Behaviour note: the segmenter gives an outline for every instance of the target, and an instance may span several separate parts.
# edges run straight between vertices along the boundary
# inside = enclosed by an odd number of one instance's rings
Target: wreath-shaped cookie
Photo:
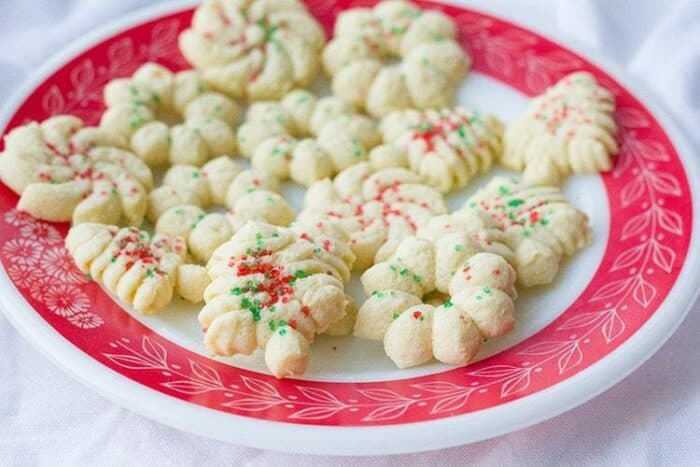
[[[351,107],[336,97],[318,98],[305,90],[296,90],[286,95],[280,102],[266,101],[252,104],[248,111],[247,119],[238,130],[238,141],[241,154],[250,158],[253,167],[273,174],[282,179],[290,178],[296,182],[307,186],[314,182],[334,175],[339,171],[367,159],[369,150],[380,142],[381,137],[375,123],[368,117],[355,113]]]
[[[383,167],[394,166],[407,167],[417,173],[427,183],[445,193],[465,186],[478,174],[486,172],[501,152],[503,127],[501,122],[494,116],[458,107],[451,109],[419,111],[411,110],[393,112],[384,118],[380,126],[385,144],[374,148],[370,155],[370,159],[375,166]]]
[[[210,283],[205,268],[185,263],[186,249],[182,239],[159,235],[151,236],[146,232],[133,227],[123,228],[105,224],[85,223],[72,226],[66,238],[66,246],[80,270],[102,285],[125,303],[133,306],[136,311],[145,314],[156,313],[170,303],[174,296],[178,295],[194,303],[201,302],[205,288]]]
[[[559,185],[570,173],[593,173],[611,170],[613,157],[619,151],[616,139],[617,128],[613,115],[615,108],[614,95],[598,84],[591,74],[584,72],[576,72],[565,77],[533,100],[525,113],[516,121],[508,126],[504,139],[504,151],[500,159],[504,166],[521,171],[526,182],[534,184]]]
[[[0,179],[20,197],[17,208],[39,219],[57,222],[71,221],[75,224],[89,222],[141,226],[147,207],[147,195],[153,185],[152,172],[142,161],[126,149],[127,145],[125,140],[100,128],[84,127],[82,121],[76,117],[64,115],[50,118],[40,123],[33,122],[14,129],[5,136],[5,150],[0,155]]]
[[[131,77],[112,80],[104,88],[104,97],[107,108],[101,118],[100,127],[113,134],[123,135],[129,142],[133,151],[151,167],[178,164],[202,165],[211,159],[223,155],[234,155],[236,148],[236,141],[234,127],[239,118],[239,106],[231,99],[210,89],[204,82],[199,72],[191,70],[174,73],[162,66],[154,63],[145,63]],[[174,120],[183,122],[170,126],[165,122]]]
[[[364,162],[344,170],[332,180],[328,179],[316,183],[309,188],[305,197],[304,210],[299,216],[300,220],[310,222],[321,219],[333,224],[348,235],[351,247],[356,256],[354,269],[362,271],[377,261],[381,261],[392,255],[401,241],[408,236],[415,234],[416,230],[434,216],[447,213],[447,207],[441,194],[432,187],[422,184],[419,177],[408,169],[394,168],[375,170],[369,163]]]
[[[250,219],[277,225],[287,226],[294,219],[294,211],[287,201],[279,194],[279,182],[277,178],[265,172],[252,169],[244,170],[228,157],[223,156],[207,163],[202,168],[186,165],[174,165],[165,174],[162,185],[150,192],[148,218],[155,223],[155,233],[184,239],[188,251],[195,261],[205,263],[215,249],[226,241]],[[219,212],[207,213],[206,209],[213,206],[225,206],[229,209],[225,213]]]
[[[206,266],[212,282],[203,295],[206,303],[198,316],[205,333],[204,338],[206,349],[213,355],[249,354],[258,348],[263,348],[268,369],[277,377],[288,377],[303,373],[309,360],[310,344],[316,335],[344,317],[347,301],[344,291],[344,282],[348,280],[354,256],[340,233],[322,223],[311,226],[298,224],[290,229],[257,222],[249,222],[228,241],[216,250]]]
[[[303,87],[310,83],[319,69],[319,54],[325,42],[325,36],[321,27],[307,11],[301,2],[294,0],[207,0],[195,10],[191,28],[181,32],[179,43],[181,52],[194,67],[201,71],[206,82],[216,90],[236,98],[246,97],[252,100],[277,99],[298,86]]]
[[[355,8],[344,11],[339,14],[334,27],[334,37],[323,50],[323,63],[325,70],[332,78],[333,93],[355,107],[364,108],[371,116],[380,117],[396,110],[412,108],[424,109],[441,108],[451,105],[457,88],[469,69],[470,59],[455,41],[455,26],[453,21],[439,11],[420,9],[411,3],[400,0],[382,1],[372,8]],[[384,65],[390,59],[400,59],[399,65]]]

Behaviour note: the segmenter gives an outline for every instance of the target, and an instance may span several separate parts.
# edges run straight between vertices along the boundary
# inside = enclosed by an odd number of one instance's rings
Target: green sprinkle
[[[392,315],[392,319],[395,320],[400,316],[400,314],[395,312]]]
[[[453,302],[450,302],[452,301],[448,299],[443,303],[443,307],[448,308],[454,307],[453,306]]]
[[[454,248],[456,252],[460,252],[463,251],[464,248],[463,245],[459,244],[456,244]]]
[[[517,207],[523,204],[525,200],[517,198],[516,199],[512,199],[507,202],[507,205],[511,207]]]
[[[238,287],[234,287],[233,289],[232,287],[231,294],[233,295],[237,295],[235,296],[241,295],[242,291],[242,289]]]

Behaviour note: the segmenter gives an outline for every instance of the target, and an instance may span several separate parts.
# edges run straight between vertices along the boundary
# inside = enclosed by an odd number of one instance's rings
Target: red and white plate
[[[312,367],[302,380],[278,380],[266,373],[259,357],[214,360],[204,355],[194,307],[178,304],[159,316],[145,318],[130,312],[76,270],[62,243],[68,226],[39,222],[13,209],[18,197],[0,185],[0,302],[6,315],[28,339],[82,381],[126,407],[167,424],[202,435],[250,446],[308,453],[367,454],[428,450],[476,441],[525,427],[579,405],[621,380],[656,351],[682,321],[697,292],[700,267],[697,206],[700,171],[689,144],[645,90],[611,64],[499,18],[457,6],[421,1],[422,6],[442,10],[457,20],[460,40],[473,56],[474,71],[460,90],[459,103],[495,113],[509,121],[525,107],[527,99],[572,70],[589,70],[617,97],[621,150],[612,174],[571,178],[564,189],[576,205],[590,214],[595,243],[567,263],[553,287],[527,292],[519,302],[517,331],[487,347],[480,361],[462,369],[433,364],[406,371],[396,370],[378,344],[349,338],[322,338],[315,344]],[[189,24],[194,6],[190,3],[147,10],[133,15],[83,38],[42,68],[5,108],[0,117],[4,131],[30,120],[41,120],[58,113],[73,113],[94,124],[102,111],[101,90],[110,79],[131,74],[144,61],[155,60],[175,70],[187,67],[177,48],[177,34]],[[352,6],[372,4],[372,0],[308,0],[308,7],[330,32],[337,12]],[[287,195],[298,205],[302,190],[290,186]],[[455,207],[474,187],[449,200]]]

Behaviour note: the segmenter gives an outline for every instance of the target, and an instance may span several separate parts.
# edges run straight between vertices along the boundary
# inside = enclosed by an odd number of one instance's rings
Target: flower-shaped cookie
[[[616,138],[617,127],[613,117],[615,106],[614,95],[598,84],[593,76],[585,72],[576,72],[565,77],[542,94],[534,98],[524,115],[508,126],[504,138],[504,151],[500,160],[504,166],[523,172],[524,180],[530,184],[559,185],[570,173],[593,173],[611,170],[612,156],[618,153]]]
[[[333,323],[342,319],[345,313],[346,303],[344,284],[348,277],[354,256],[343,238],[335,235],[336,231],[321,223],[316,226],[297,225],[290,229],[257,222],[249,222],[228,241],[216,250],[206,266],[212,282],[204,294],[206,304],[199,314],[199,320],[205,332],[204,340],[207,350],[214,355],[250,354],[258,348],[263,348],[268,369],[277,377],[287,377],[302,374],[308,364],[311,343],[315,335],[324,331]]]
[[[501,177],[496,177],[469,199],[463,208],[446,219],[436,218],[432,220],[434,226],[452,224],[459,218],[473,218],[475,214],[489,217],[496,222],[505,235],[505,242],[514,252],[513,265],[517,271],[520,284],[527,286],[541,285],[551,283],[559,269],[560,263],[563,257],[572,255],[590,243],[592,234],[586,214],[572,206],[557,187],[546,187],[534,186]]]
[[[356,256],[355,270],[364,270],[376,261],[381,261],[393,254],[396,248],[403,239],[415,233],[418,228],[434,216],[446,213],[447,208],[442,196],[437,190],[421,183],[419,177],[408,169],[396,168],[374,170],[369,163],[364,162],[344,170],[332,181],[328,179],[318,182],[311,186],[306,195],[304,209],[298,218],[310,222],[319,219],[332,223],[348,235],[351,247]]]
[[[294,218],[293,209],[279,193],[279,182],[274,176],[255,170],[243,170],[228,157],[222,156],[206,164],[202,169],[192,166],[180,165],[171,167],[165,175],[163,185],[150,193],[149,217],[155,224],[155,232],[172,238],[180,237],[185,241],[188,251],[196,261],[204,263],[208,260],[215,249],[226,241],[250,219],[282,226],[289,224]],[[209,206],[226,206],[230,209],[225,213],[205,211]]]
[[[237,147],[233,126],[237,123],[240,111],[238,105],[228,97],[212,91],[204,83],[199,72],[191,70],[174,73],[156,63],[145,63],[129,78],[116,79],[108,83],[103,92],[107,109],[101,119],[100,126],[108,131],[126,137],[135,153],[150,166],[160,166],[172,164],[188,164],[200,166],[212,158],[222,155],[232,155]],[[170,127],[165,122],[179,120],[183,122]]]
[[[188,165],[177,165],[169,168],[164,177],[162,185],[151,192],[149,196],[148,219],[155,223],[165,212],[174,207],[186,205],[193,205],[203,209],[212,206],[225,206],[229,208],[228,217],[233,227],[238,230],[248,219],[266,220],[279,225],[287,225],[293,218],[294,214],[292,208],[278,192],[280,188],[278,179],[272,175],[255,169],[244,170],[228,157],[222,156],[207,163],[201,168]]]
[[[215,89],[233,97],[246,97],[252,100],[277,99],[297,86],[303,87],[310,83],[319,69],[319,54],[325,42],[325,36],[321,27],[306,10],[302,3],[296,0],[207,0],[195,11],[191,28],[182,32],[179,39],[180,50],[190,63],[197,69],[202,71],[205,81]]]
[[[515,321],[515,272],[506,259],[510,254],[509,248],[498,242],[498,233],[493,239],[486,229],[472,234],[468,229],[439,235],[432,238],[407,237],[390,258],[373,266],[361,276],[365,291],[370,297],[358,311],[354,332],[356,336],[379,340],[383,339],[385,352],[400,369],[421,364],[435,358],[440,361],[456,365],[466,365],[477,355],[483,340],[504,335],[513,328]],[[450,296],[442,305],[436,307],[422,302],[422,296],[428,300],[436,291]]]
[[[378,146],[370,153],[370,159],[374,165],[379,167],[394,166],[408,167],[421,176],[424,181],[444,193],[466,186],[473,177],[488,170],[501,151],[502,144],[501,140],[503,129],[501,122],[494,116],[471,111],[459,107],[452,109],[418,111],[414,110],[398,111],[386,116],[381,123],[381,129],[385,145]]]
[[[138,225],[142,223],[147,207],[147,195],[153,184],[152,174],[149,168],[132,153],[124,149],[126,145],[122,138],[94,127],[84,127],[81,119],[66,115],[49,118],[40,124],[33,122],[14,129],[5,138],[5,150],[0,156],[0,179],[21,197],[16,207],[39,219],[58,222],[71,221],[75,224],[86,222]]]
[[[441,108],[451,105],[458,86],[468,71],[471,61],[464,51],[455,41],[455,26],[452,20],[441,12],[421,9],[411,3],[399,0],[389,0],[378,3],[374,8],[355,8],[341,12],[336,20],[334,37],[323,50],[323,64],[326,72],[333,78],[332,87],[333,93],[352,105],[365,109],[371,116],[380,117],[396,110],[412,108],[424,109]],[[388,65],[384,62],[393,59],[400,59],[400,65]]]
[[[74,259],[79,269],[101,284],[125,303],[133,306],[136,311],[145,314],[151,314],[157,312],[170,303],[175,293],[194,303],[201,301],[205,289],[209,282],[206,270],[200,266],[185,264],[184,258],[186,253],[184,244],[181,239],[157,235],[151,237],[147,232],[131,227],[121,229],[115,226],[91,223],[86,223],[73,226],[66,237],[66,247]]]
[[[280,102],[267,101],[255,103],[250,107],[246,122],[238,129],[238,140],[241,154],[251,158],[253,167],[274,174],[283,179],[290,178],[299,183],[307,186],[316,181],[332,176],[339,171],[367,159],[369,150],[380,142],[381,137],[375,123],[367,117],[355,113],[351,107],[336,97],[327,97],[319,99],[307,91],[296,90],[286,95]]]

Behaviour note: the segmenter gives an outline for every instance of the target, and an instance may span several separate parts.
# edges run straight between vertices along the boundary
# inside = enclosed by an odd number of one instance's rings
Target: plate
[[[686,140],[643,88],[606,61],[489,14],[453,5],[420,1],[421,7],[441,9],[456,20],[461,43],[471,52],[474,71],[460,89],[459,102],[512,120],[525,106],[528,98],[573,70],[587,70],[616,95],[621,148],[614,171],[606,175],[573,177],[564,189],[577,206],[590,215],[595,244],[568,262],[552,288],[528,291],[520,301],[516,332],[488,345],[477,363],[458,369],[434,363],[409,370],[396,370],[378,344],[349,338],[320,338],[313,348],[312,366],[302,380],[278,380],[266,373],[260,357],[214,360],[204,355],[194,307],[175,303],[168,312],[151,318],[136,315],[77,272],[62,243],[69,226],[39,222],[13,209],[18,197],[0,185],[0,302],[7,317],[33,344],[82,381],[122,405],[161,422],[208,437],[261,448],[320,454],[376,454],[429,450],[476,441],[525,427],[575,407],[618,382],[654,353],[681,322],[695,298],[700,265],[696,208],[700,170]],[[41,120],[58,113],[73,113],[94,124],[102,111],[101,90],[108,80],[130,74],[141,64],[152,59],[175,70],[187,67],[177,48],[177,34],[189,24],[194,5],[190,2],[161,6],[134,14],[84,37],[41,68],[6,106],[0,117],[4,131],[31,120]],[[308,0],[309,9],[329,31],[339,10],[374,3],[363,0]],[[491,173],[449,200],[454,208]],[[302,190],[290,185],[285,192],[298,208]]]

